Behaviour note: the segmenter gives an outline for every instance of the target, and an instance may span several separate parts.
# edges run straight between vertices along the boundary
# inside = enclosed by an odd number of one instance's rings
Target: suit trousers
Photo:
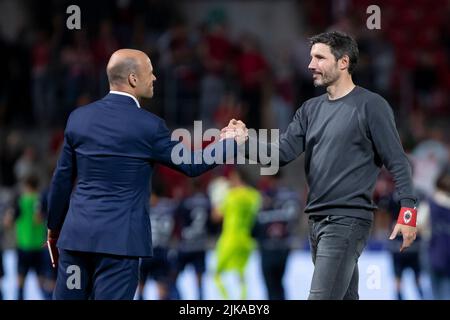
[[[137,257],[115,255],[99,253],[74,251],[69,250],[59,249],[60,254],[58,264],[58,271],[56,285],[53,297],[54,300],[133,300],[138,284],[138,280],[139,258]]]

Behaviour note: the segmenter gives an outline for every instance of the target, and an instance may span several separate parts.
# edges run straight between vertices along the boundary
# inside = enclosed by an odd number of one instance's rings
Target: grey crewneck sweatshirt
[[[329,100],[327,94],[307,100],[296,112],[287,130],[280,136],[279,143],[271,146],[279,148],[280,165],[283,166],[297,158],[301,153],[305,152],[305,169],[309,191],[305,212],[311,215],[340,215],[353,216],[372,220],[376,206],[373,202],[372,197],[377,177],[383,164],[393,176],[396,188],[396,198],[403,207],[415,207],[417,199],[413,192],[410,164],[402,147],[396,127],[393,113],[387,101],[379,95],[357,85],[350,93],[336,100]],[[247,157],[249,148],[251,138],[247,141],[246,150]],[[260,143],[258,147],[268,147]]]

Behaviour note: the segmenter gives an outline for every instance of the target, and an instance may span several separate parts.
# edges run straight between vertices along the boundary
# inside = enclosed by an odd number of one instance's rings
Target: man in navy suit
[[[138,258],[152,256],[151,234],[148,199],[151,188],[150,184],[154,163],[161,163],[193,177],[213,168],[217,164],[186,164],[175,164],[171,157],[171,151],[178,142],[171,140],[170,133],[163,120],[151,113],[140,108],[138,99],[153,97],[153,83],[156,79],[150,59],[144,52],[128,49],[121,49],[112,54],[107,69],[111,92],[102,99],[77,109],[70,115],[66,126],[62,151],[52,181],[49,194],[48,243],[55,265],[59,264],[54,299],[133,299],[138,282]],[[232,130],[222,134],[220,141],[208,147],[219,151],[224,162],[227,149],[236,154],[236,142],[247,134],[242,130],[238,132]],[[215,154],[210,148],[208,154]],[[196,154],[192,152],[192,160]]]

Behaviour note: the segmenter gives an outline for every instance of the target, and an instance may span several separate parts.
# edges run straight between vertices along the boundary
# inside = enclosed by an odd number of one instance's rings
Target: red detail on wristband
[[[414,227],[416,227],[417,215],[417,210],[412,208],[410,208],[402,207],[399,214],[397,221],[397,223]]]

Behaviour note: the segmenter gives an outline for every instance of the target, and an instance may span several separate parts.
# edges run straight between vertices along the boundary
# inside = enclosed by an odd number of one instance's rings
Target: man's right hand
[[[403,252],[406,248],[410,247],[416,238],[416,233],[417,209],[413,208],[402,207],[398,217],[397,222],[391,235],[389,240],[393,240],[400,233],[403,237],[403,242],[400,249],[400,252]]]
[[[46,244],[49,251],[49,254],[51,259],[52,267],[56,269],[58,261],[59,256],[59,252],[57,247],[56,244],[59,237],[59,232],[57,231],[52,230],[48,229],[47,240]]]

